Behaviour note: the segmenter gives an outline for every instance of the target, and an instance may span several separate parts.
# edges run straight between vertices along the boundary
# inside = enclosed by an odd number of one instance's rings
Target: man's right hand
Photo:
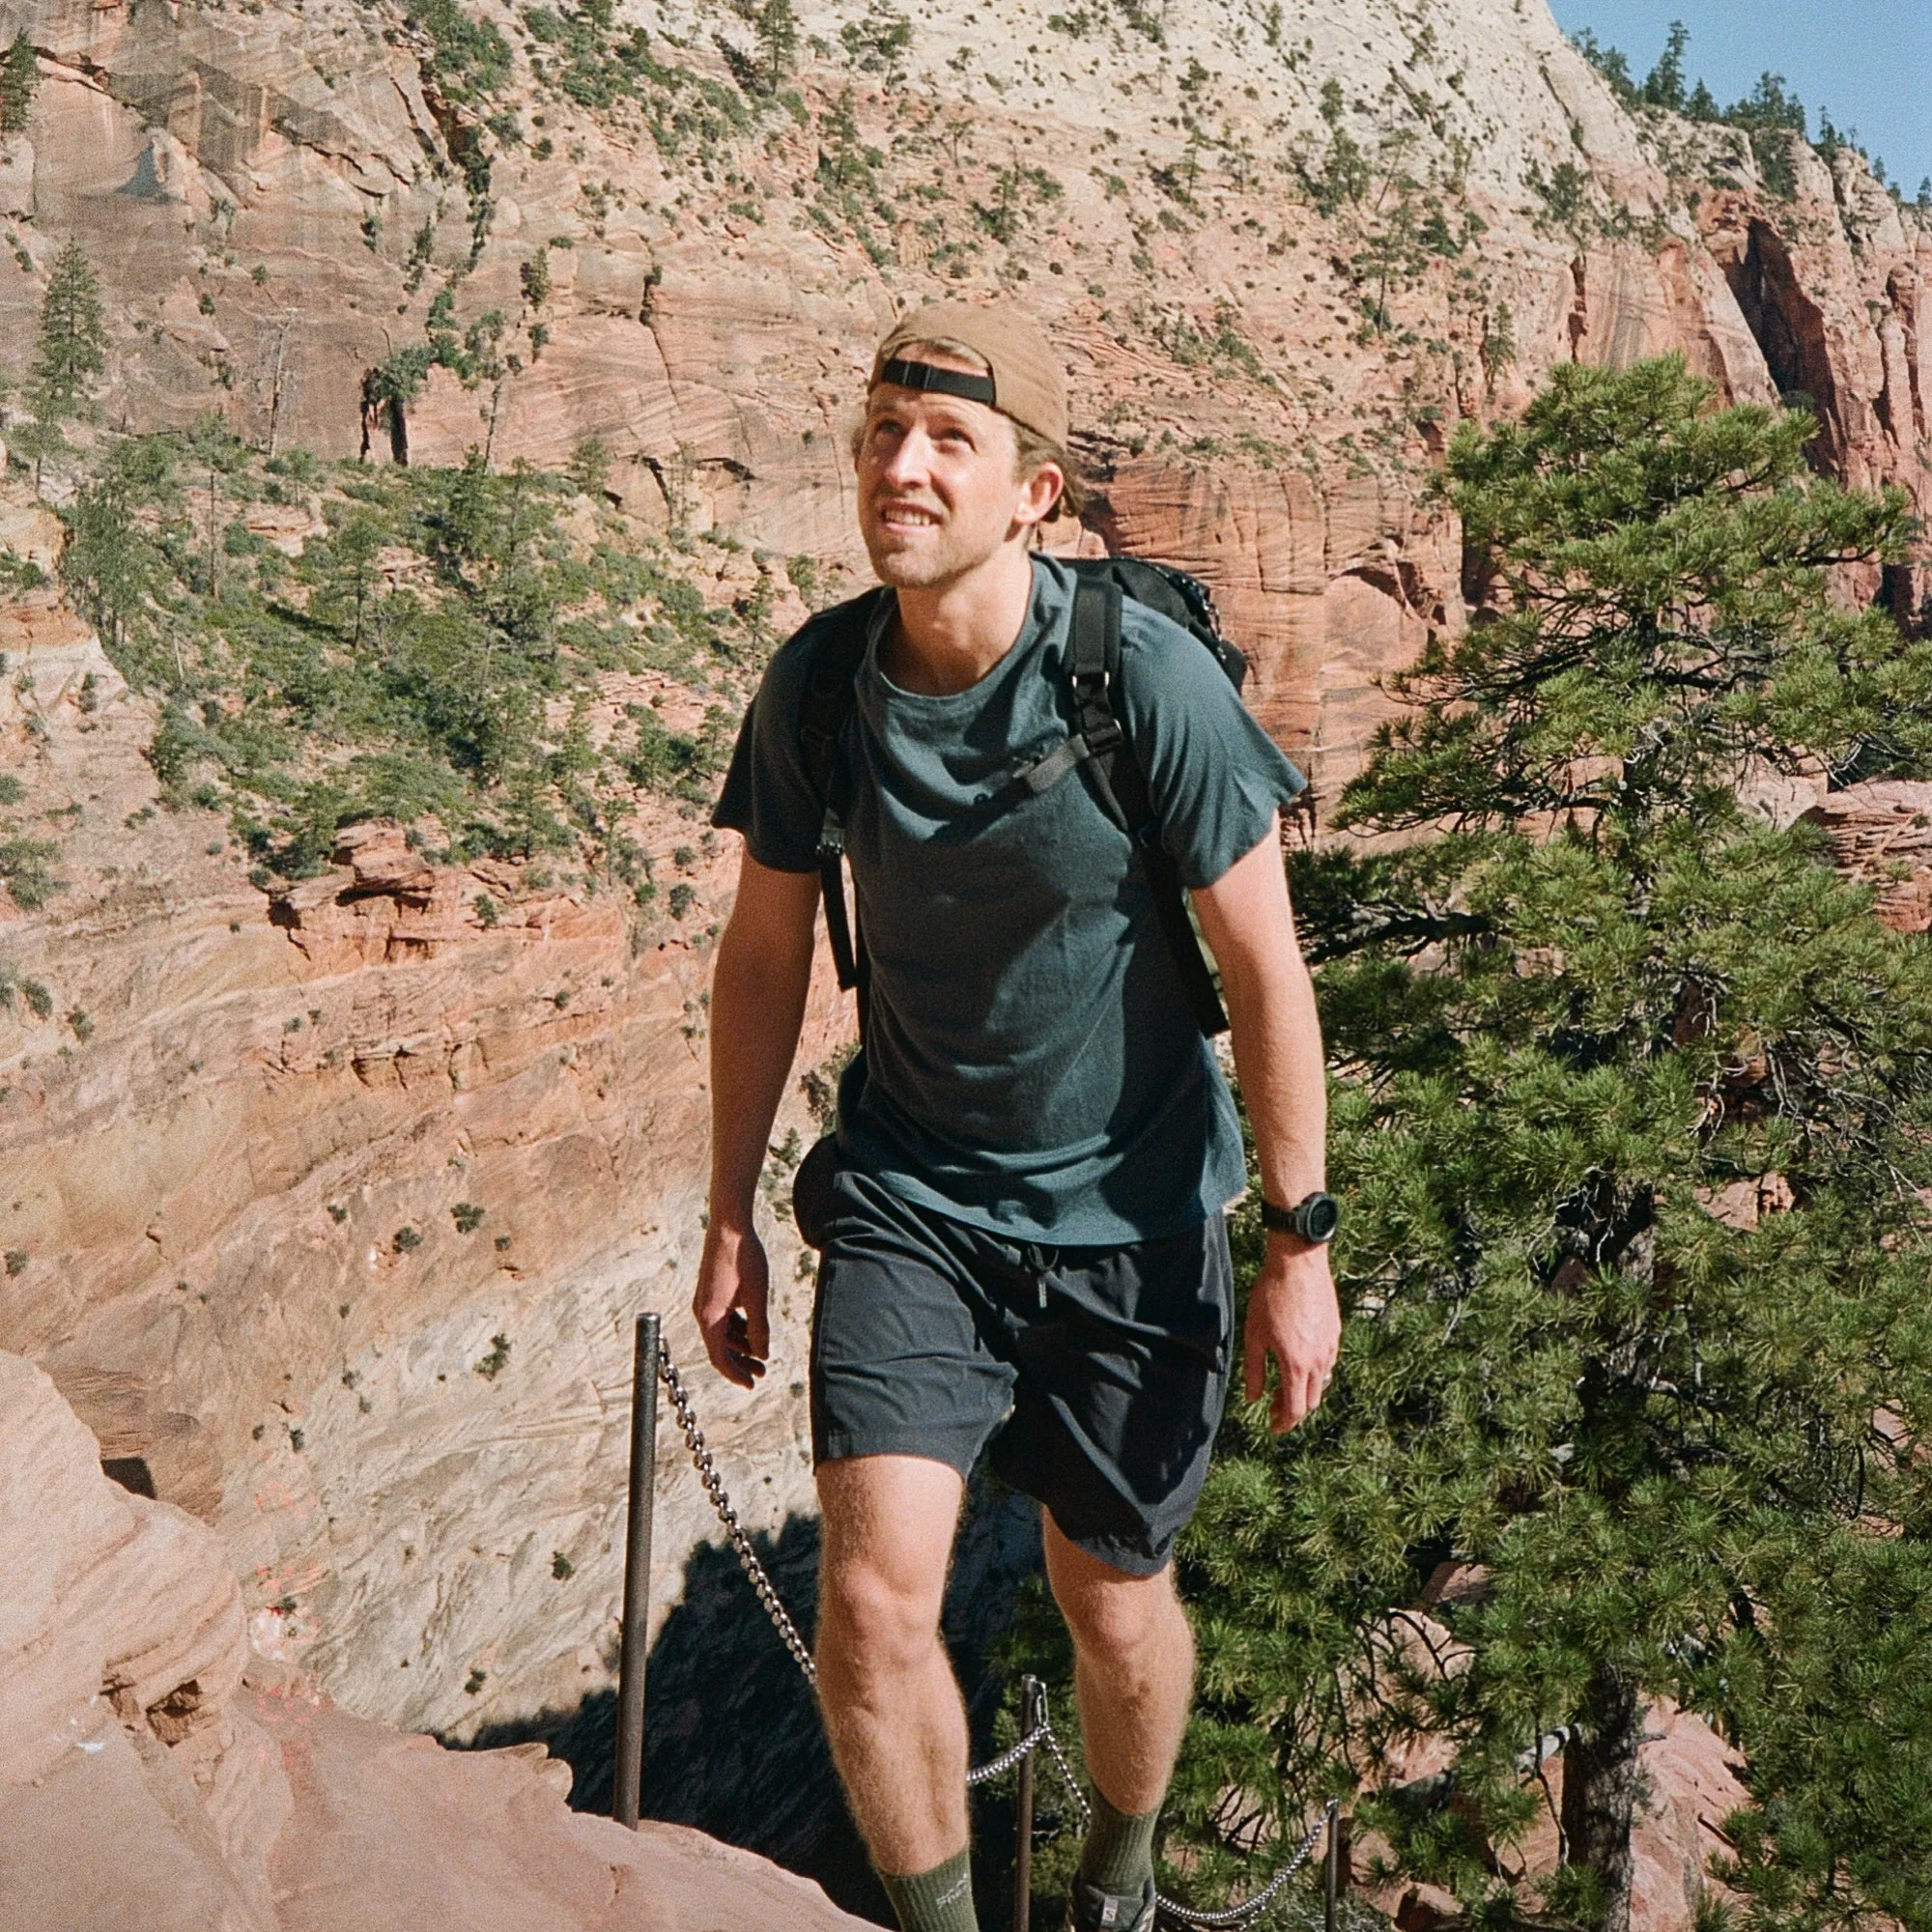
[[[753,1387],[769,1357],[767,1258],[753,1226],[753,1209],[770,1133],[800,1036],[811,973],[819,882],[816,872],[789,873],[764,867],[746,851],[741,860],[736,901],[719,947],[711,995],[712,1139],[711,1208],[693,1306],[710,1361],[722,1376],[742,1388]]]
[[[751,1389],[764,1372],[769,1355],[768,1294],[769,1265],[763,1243],[750,1225],[731,1226],[714,1216],[708,1227],[692,1308],[709,1359],[720,1374],[738,1386]]]

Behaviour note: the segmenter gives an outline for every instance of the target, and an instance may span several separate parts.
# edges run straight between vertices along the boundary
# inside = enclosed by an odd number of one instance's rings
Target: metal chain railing
[[[1049,1745],[1063,1772],[1070,1794],[1083,1813],[1083,1826],[1088,1806],[1062,1755],[1050,1722],[1043,1719],[1036,1727],[1010,1747],[983,1765],[968,1770],[965,1782],[972,1787],[992,1781],[1014,1769],[1043,1744]]]
[[[1202,1932],[1225,1932],[1226,1928],[1245,1927],[1266,1911],[1307,1861],[1317,1842],[1327,1833],[1335,1831],[1336,1806],[1332,1801],[1311,1826],[1293,1853],[1262,1889],[1248,1898],[1225,1909],[1207,1911],[1191,1908],[1157,1893],[1158,1916]]]
[[[647,1318],[650,1342],[655,1345],[656,1374],[668,1394],[686,1447],[713,1508],[753,1591],[803,1675],[816,1691],[817,1674],[810,1651],[781,1599],[728,1496],[687,1391],[653,1319]],[[1201,1910],[1156,1894],[1157,1918],[1196,1932],[1235,1932],[1249,1926],[1271,1907],[1327,1833],[1330,1848],[1330,1910],[1332,1922],[1334,1856],[1338,1805],[1331,1800],[1292,1854],[1260,1890],[1241,1902],[1217,1910]],[[984,1764],[968,1771],[966,1783],[976,1788],[1019,1769],[1043,1747],[1051,1758],[1084,1831],[1092,1818],[1091,1806],[1048,1716],[1043,1691],[1036,1684],[1031,1691],[1038,1721],[1017,1741]],[[644,1321],[639,1322],[639,1349],[647,1347]],[[639,1363],[639,1384],[646,1378]]]
[[[817,1675],[812,1656],[761,1564],[722,1482],[688,1394],[666,1346],[659,1340],[657,1371],[670,1398],[688,1450],[719,1520],[757,1597],[803,1674],[816,1690]]]

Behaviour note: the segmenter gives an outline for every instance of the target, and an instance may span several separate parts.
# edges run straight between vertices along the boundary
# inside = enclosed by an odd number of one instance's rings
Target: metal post
[[[661,1343],[661,1316],[647,1312],[637,1317],[634,1369],[627,1530],[612,1811],[614,1822],[637,1829],[643,1769],[646,1652],[648,1639],[652,1526],[655,1476],[656,1398]]]
[[[1015,1821],[1015,1854],[1012,1932],[1029,1932],[1036,1782],[1037,1750],[1029,1752],[1019,1765]],[[1030,1736],[1041,1722],[1042,1691],[1039,1680],[1030,1675],[1022,1679],[1021,1736]]]
[[[1339,1800],[1331,1798],[1326,1806],[1326,1828],[1324,1907],[1324,1932],[1335,1932],[1336,1927],[1340,1875],[1340,1833]]]

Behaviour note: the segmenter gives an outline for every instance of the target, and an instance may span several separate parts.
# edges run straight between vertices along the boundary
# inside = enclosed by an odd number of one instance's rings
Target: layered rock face
[[[13,611],[0,730],[36,746],[34,804],[58,815],[66,889],[42,916],[6,924],[0,1236],[13,1259],[0,1282],[0,1332],[55,1375],[127,1479],[217,1521],[244,1582],[258,1648],[304,1662],[368,1714],[442,1730],[564,1706],[608,1684],[617,1612],[634,1312],[665,1308],[669,1345],[688,1369],[702,1358],[686,1309],[704,1172],[704,930],[637,952],[616,903],[505,886],[503,869],[432,872],[396,833],[356,827],[321,876],[272,898],[247,883],[217,813],[154,814],[153,708],[128,694],[90,635],[46,601]],[[809,1503],[795,1246],[774,1226],[781,1318],[770,1396],[752,1404],[705,1376],[702,1405],[748,1523],[769,1529]],[[712,1517],[667,1426],[656,1598],[660,1616],[678,1599],[685,1555]],[[804,1065],[829,1052],[844,1024],[828,985],[814,1003]],[[695,873],[701,901],[728,897],[721,852]],[[695,831],[667,810],[652,836],[664,856]],[[811,1129],[796,1094],[785,1120]]]
[[[1517,407],[1551,364],[1681,351],[1731,399],[1804,393],[1821,413],[1820,464],[1859,485],[1897,481],[1932,507],[1925,450],[1932,353],[1922,306],[1932,242],[1850,153],[1792,148],[1788,196],[1767,185],[1745,136],[1655,115],[1638,128],[1534,0],[1312,0],[1257,14],[1224,0],[1045,12],[1015,0],[950,0],[918,13],[804,6],[788,57],[758,43],[744,12],[639,1],[607,28],[543,10],[466,9],[504,36],[495,52],[345,0],[288,10],[14,3],[0,17],[43,49],[43,84],[9,165],[16,258],[0,264],[0,332],[23,345],[47,254],[71,232],[91,246],[115,318],[110,417],[150,426],[213,407],[252,440],[450,463],[470,444],[554,466],[592,436],[616,459],[615,488],[674,523],[856,566],[840,436],[880,325],[921,296],[1016,287],[1066,349],[1084,454],[1102,480],[1095,529],[1200,570],[1257,660],[1260,711],[1331,792],[1380,709],[1372,680],[1460,616],[1458,537],[1423,497],[1431,459],[1457,419]],[[1925,587],[1905,571],[1883,589],[1905,612]],[[385,378],[442,334],[435,367]],[[459,348],[465,326],[494,317],[495,335]]]
[[[100,1447],[44,1376],[20,1357],[0,1352],[0,1559],[9,1580],[0,1630],[0,1881],[9,1932],[384,1932],[444,1923],[517,1932],[751,1932],[781,1922],[817,1932],[856,1924],[806,1881],[674,1825],[646,1825],[639,1834],[565,1808],[570,1773],[537,1746],[460,1754],[350,1716],[289,1673],[250,1661],[240,1592],[221,1538],[175,1505],[133,1497],[99,1473]]]
[[[1257,11],[1215,0],[1052,13],[1020,0],[940,0],[898,32],[890,10],[805,6],[789,72],[732,10],[636,5],[617,19],[469,7],[505,36],[496,62],[377,6],[13,4],[0,22],[40,48],[42,78],[25,134],[0,138],[0,344],[20,367],[53,251],[77,235],[104,283],[112,347],[101,398],[110,426],[183,424],[211,408],[258,444],[388,461],[558,464],[593,437],[611,456],[610,493],[659,525],[812,560],[831,587],[857,579],[843,439],[879,327],[914,298],[1013,289],[1065,344],[1094,504],[1062,541],[1169,556],[1202,574],[1257,668],[1253,702],[1329,804],[1387,703],[1376,679],[1463,619],[1461,537],[1426,488],[1454,423],[1519,409],[1552,364],[1681,351],[1732,400],[1804,392],[1821,413],[1820,466],[1856,483],[1898,482],[1929,508],[1925,224],[1880,190],[1855,156],[1794,149],[1788,199],[1732,132],[1630,120],[1535,0],[1318,0]],[[396,827],[358,830],[317,879],[266,895],[216,813],[156,811],[153,699],[128,692],[88,629],[46,589],[0,609],[0,768],[25,773],[34,816],[61,826],[66,891],[34,911],[0,896],[0,1340],[51,1373],[123,1478],[216,1525],[257,1656],[297,1661],[363,1718],[460,1734],[534,1723],[610,1692],[634,1311],[663,1307],[678,1359],[698,1359],[686,1316],[704,1178],[704,923],[639,950],[608,901],[421,861]],[[803,1317],[796,1247],[777,1222],[778,1354],[756,1399],[693,1378],[739,1507],[810,1573]],[[708,1509],[667,1430],[654,1595],[665,1617],[707,1563]],[[18,488],[0,513],[6,547],[51,567],[60,532]],[[821,974],[801,1065],[823,1061],[850,1024]],[[732,853],[710,847],[689,873],[708,911],[728,911]],[[1849,589],[1917,612],[1923,586],[1904,569]],[[659,858],[698,836],[668,810],[647,831]],[[769,1645],[755,1623],[730,1624],[718,1644]],[[779,1130],[811,1130],[795,1094]]]

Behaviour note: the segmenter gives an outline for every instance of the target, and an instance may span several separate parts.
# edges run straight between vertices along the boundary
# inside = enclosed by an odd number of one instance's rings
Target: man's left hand
[[[1342,1322],[1326,1245],[1304,1242],[1293,1236],[1270,1233],[1264,1265],[1250,1296],[1245,1331],[1245,1394],[1252,1403],[1264,1393],[1267,1360],[1272,1357],[1279,1371],[1270,1410],[1270,1427],[1278,1435],[1293,1428],[1318,1406],[1336,1367]]]

